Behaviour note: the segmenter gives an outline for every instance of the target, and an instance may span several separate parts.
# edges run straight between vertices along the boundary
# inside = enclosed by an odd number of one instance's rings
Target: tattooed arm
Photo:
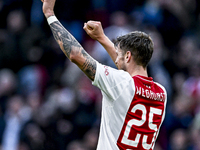
[[[95,76],[96,70],[96,61],[88,54],[74,37],[63,27],[59,21],[56,21],[52,23],[51,22],[50,27],[51,29],[55,39],[66,56],[82,70],[93,82]]]
[[[64,28],[58,20],[51,22],[50,27],[51,29],[55,39],[59,45],[61,49],[67,57],[81,69],[93,82],[95,76],[96,70],[96,61],[88,54],[74,37]],[[46,18],[49,18],[50,16],[54,16],[54,12],[53,9],[55,4],[55,0],[42,0],[43,4],[43,11]]]

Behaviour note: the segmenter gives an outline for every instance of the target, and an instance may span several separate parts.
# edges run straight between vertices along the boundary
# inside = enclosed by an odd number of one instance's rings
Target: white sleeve
[[[126,85],[130,83],[130,80],[132,80],[132,78],[129,73],[122,70],[118,70],[110,67],[108,66],[103,65],[97,62],[97,68],[95,78],[92,84],[96,86],[110,98],[110,99],[114,100],[120,95]]]

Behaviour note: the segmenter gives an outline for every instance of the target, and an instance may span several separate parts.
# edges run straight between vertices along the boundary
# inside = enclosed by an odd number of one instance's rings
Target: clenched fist
[[[89,22],[85,23],[83,28],[89,36],[93,39],[98,41],[105,36],[101,23],[102,22],[96,21],[87,21]]]

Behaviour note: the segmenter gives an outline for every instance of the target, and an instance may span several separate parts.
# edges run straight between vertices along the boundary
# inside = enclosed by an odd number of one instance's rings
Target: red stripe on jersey
[[[165,104],[165,100],[166,94],[162,88],[160,86],[153,82],[153,79],[151,78],[139,76],[134,76],[133,78],[135,85],[135,94],[133,98],[130,106],[126,115],[124,123],[121,132],[117,141],[117,144],[120,150],[135,150],[133,149],[142,150],[151,150],[153,147],[162,122],[163,114],[164,116]]]

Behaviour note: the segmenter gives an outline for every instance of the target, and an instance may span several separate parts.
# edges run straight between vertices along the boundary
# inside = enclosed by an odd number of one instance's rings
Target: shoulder
[[[126,78],[131,79],[132,79],[132,78],[129,73],[123,70],[119,70],[106,65],[104,65],[100,63],[97,62],[97,71],[98,73],[106,76],[107,77],[115,77],[123,79],[128,79]]]
[[[154,82],[157,86],[161,88],[164,92],[165,93],[167,94],[167,92],[164,86],[157,82]]]
[[[123,83],[125,84],[127,81],[127,83],[131,81],[129,80],[132,80],[132,78],[128,72],[122,70],[118,70],[114,68],[104,65],[101,64],[97,62],[97,68],[94,81],[93,84],[93,85],[97,85],[98,87],[102,87],[103,84],[106,88],[111,88],[115,87],[115,86],[120,84]]]

